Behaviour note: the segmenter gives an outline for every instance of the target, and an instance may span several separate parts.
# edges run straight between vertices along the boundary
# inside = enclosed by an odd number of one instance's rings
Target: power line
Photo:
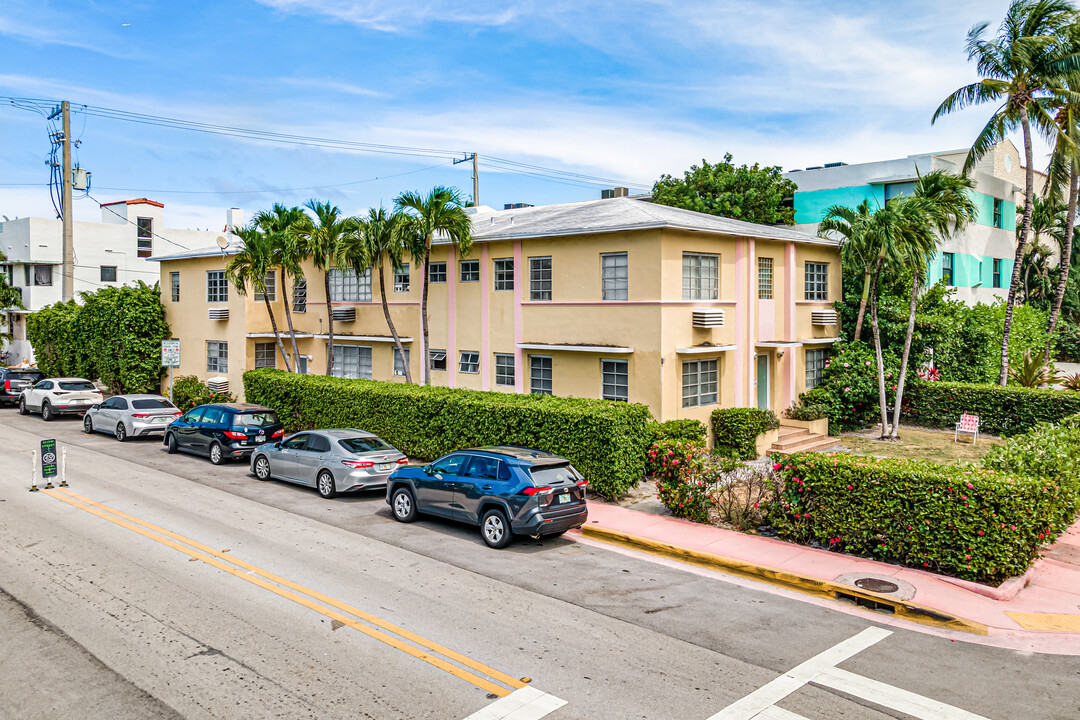
[[[117,217],[134,226],[138,227],[137,223],[133,223],[131,220],[112,209],[108,204],[102,203],[92,196],[87,192],[85,196],[95,202],[101,207],[115,215]],[[186,250],[191,249],[180,243],[176,242],[157,233],[158,232],[151,231],[151,235],[165,241],[166,242]]]

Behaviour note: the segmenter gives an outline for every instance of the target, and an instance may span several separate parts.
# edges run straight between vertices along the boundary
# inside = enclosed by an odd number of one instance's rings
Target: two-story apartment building
[[[421,357],[431,355],[433,384],[482,390],[628,400],[648,405],[657,419],[690,418],[705,420],[716,406],[759,407],[782,411],[819,378],[828,348],[839,334],[832,302],[840,297],[841,270],[836,243],[784,227],[763,226],[622,198],[496,211],[483,206],[472,211],[474,246],[466,257],[445,241],[436,241],[426,270],[412,258],[398,273],[388,269],[386,279],[390,311],[402,341],[414,381],[421,380]],[[162,293],[168,321],[182,344],[181,374],[226,378],[233,392],[242,392],[241,373],[256,367],[283,367],[262,298],[250,292],[243,298],[224,279],[230,250],[160,255]],[[327,304],[335,316],[333,375],[401,381],[401,369],[379,301],[378,274],[331,270],[330,297],[326,298],[321,275],[308,262],[304,280],[291,284],[289,298],[303,372],[323,373],[327,367]],[[426,271],[430,279],[430,347],[423,347],[420,320],[421,277]],[[285,329],[285,299],[277,276],[267,288],[279,327]],[[282,338],[292,354],[287,331]]]

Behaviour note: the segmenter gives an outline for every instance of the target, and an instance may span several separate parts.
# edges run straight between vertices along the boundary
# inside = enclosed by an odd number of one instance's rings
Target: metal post
[[[67,449],[65,445],[61,452],[61,481],[58,487],[68,487],[68,483],[66,481],[66,457]]]
[[[170,364],[169,369],[169,396],[170,402],[175,403],[173,395],[173,368]]]
[[[72,300],[74,296],[73,276],[74,272],[73,225],[72,190],[72,159],[70,129],[70,108],[68,100],[61,103],[62,119],[62,214],[62,298],[64,302]]]
[[[32,474],[31,481],[30,492],[35,492],[39,491],[36,481],[37,479],[37,452],[32,450]]]

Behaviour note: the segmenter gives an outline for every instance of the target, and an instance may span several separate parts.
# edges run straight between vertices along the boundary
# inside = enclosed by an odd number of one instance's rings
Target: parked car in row
[[[393,470],[408,463],[408,457],[373,434],[355,429],[331,429],[297,433],[280,442],[265,445],[255,450],[251,457],[251,470],[260,481],[275,478],[316,488],[323,498],[332,498],[338,493],[385,487],[388,478]]]
[[[80,378],[53,378],[42,380],[21,392],[19,403],[19,413],[25,415],[32,411],[40,413],[43,420],[51,421],[56,415],[85,413],[91,406],[102,402],[102,394],[91,381]]]
[[[83,418],[84,433],[102,432],[111,433],[118,441],[123,442],[130,437],[138,437],[164,433],[168,425],[181,414],[180,410],[168,399],[158,395],[144,394],[115,395],[101,403],[89,408]]]
[[[38,370],[34,369],[24,369],[0,367],[0,404],[7,404],[14,405],[18,403],[23,390],[27,389],[42,380],[46,379],[46,375]]]
[[[419,513],[431,514],[480,526],[483,540],[492,548],[504,548],[511,542],[514,534],[535,536],[560,535],[570,529],[583,526],[587,518],[585,495],[586,481],[566,459],[540,450],[509,446],[470,449],[451,453],[424,467],[403,467],[394,471],[388,479],[386,501],[391,507],[394,517],[401,522],[413,522]]]
[[[166,428],[163,440],[170,454],[182,451],[207,456],[213,464],[219,465],[232,458],[242,459],[249,457],[252,452],[265,443],[280,440],[284,434],[284,428],[273,410],[262,406],[243,403],[222,403],[198,406],[177,418]]]

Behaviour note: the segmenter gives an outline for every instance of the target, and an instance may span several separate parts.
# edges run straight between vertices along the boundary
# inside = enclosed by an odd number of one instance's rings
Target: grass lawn
[[[957,461],[979,461],[990,447],[1002,443],[999,438],[980,435],[977,444],[973,446],[970,435],[962,436],[959,442],[954,443],[954,433],[946,431],[937,431],[901,426],[899,441],[878,441],[879,429],[865,430],[841,435],[838,439],[840,444],[856,454],[905,459],[917,458],[945,464]]]

